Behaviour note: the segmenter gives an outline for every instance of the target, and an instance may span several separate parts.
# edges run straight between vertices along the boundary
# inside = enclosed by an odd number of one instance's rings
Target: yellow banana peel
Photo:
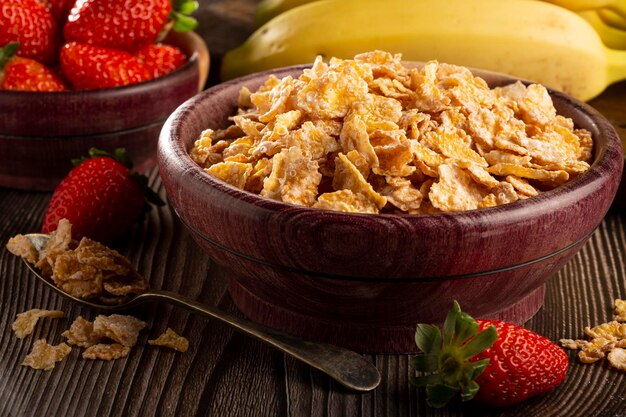
[[[320,0],[297,7],[279,15],[261,27],[241,46],[228,52],[223,58],[221,74],[224,80],[250,73],[295,64],[312,63],[316,56],[350,58],[359,53],[376,49],[402,54],[404,60],[419,61],[437,60],[442,62],[506,73],[563,91],[582,100],[588,100],[600,94],[609,84],[626,78],[626,52],[607,48],[592,27],[578,14],[546,2],[523,0],[448,0],[444,2],[433,0]]]
[[[606,25],[595,10],[591,10],[589,11],[579,12],[579,15],[583,17],[596,31],[605,45],[610,48],[617,49],[626,50],[626,30],[616,29],[610,26]]]
[[[626,1],[622,0],[543,0],[568,9],[574,11],[581,11],[603,9],[607,9],[611,11],[625,19],[626,19]]]
[[[613,11],[609,9],[598,9],[597,12],[602,21],[609,26],[613,28],[622,30],[626,30],[626,16],[622,16]]]
[[[262,0],[257,6],[254,18],[255,27],[259,27],[276,16],[286,11],[304,4],[307,4],[317,0]]]

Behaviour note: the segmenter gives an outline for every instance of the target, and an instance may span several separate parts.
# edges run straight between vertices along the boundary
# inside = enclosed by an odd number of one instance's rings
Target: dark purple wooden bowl
[[[182,34],[172,33],[165,42],[181,47],[190,57],[189,61],[179,69],[165,76],[143,83],[121,87],[99,90],[40,93],[9,91],[0,91],[0,186],[39,190],[52,190],[71,168],[71,159],[86,155],[89,148],[94,147],[110,151],[118,147],[125,147],[139,171],[154,165],[159,133],[166,118],[182,103],[197,93],[203,87],[208,71],[208,52],[204,43],[198,35],[192,33]]]
[[[231,272],[229,288],[236,305],[253,320],[305,337],[337,344],[362,352],[410,352],[416,349],[413,339],[416,322],[442,322],[454,299],[458,300],[464,310],[479,318],[503,319],[517,323],[524,323],[543,305],[544,282],[563,266],[583,245],[603,218],[613,199],[621,177],[623,158],[620,140],[609,122],[590,106],[559,93],[551,93],[559,113],[574,119],[576,125],[590,130],[595,138],[595,159],[589,171],[566,185],[533,198],[497,207],[466,212],[430,215],[380,215],[352,214],[307,208],[274,201],[235,188],[208,175],[191,160],[187,152],[203,129],[224,127],[236,108],[237,94],[242,85],[255,90],[270,72],[240,78],[214,87],[180,106],[167,121],[161,133],[158,150],[158,163],[169,201],[201,247],[219,264]],[[502,75],[476,71],[493,86],[509,83],[514,79]],[[304,66],[271,71],[280,77],[299,74]]]

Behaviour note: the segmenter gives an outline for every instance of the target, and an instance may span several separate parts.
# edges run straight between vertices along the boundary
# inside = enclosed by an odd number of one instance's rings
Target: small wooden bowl
[[[413,339],[416,322],[442,322],[454,299],[459,301],[463,309],[476,317],[502,319],[517,323],[524,323],[542,306],[545,281],[559,270],[585,243],[605,215],[614,197],[621,177],[623,157],[620,141],[612,125],[590,106],[557,92],[550,92],[558,113],[572,118],[577,126],[590,130],[595,138],[595,158],[590,170],[571,182],[536,197],[497,207],[463,212],[432,215],[375,215],[342,213],[296,206],[267,199],[235,188],[208,175],[191,160],[187,153],[203,129],[225,127],[236,107],[238,91],[244,85],[254,91],[270,74],[298,76],[305,67],[298,66],[249,76],[213,87],[183,104],[167,121],[161,133],[158,150],[158,163],[169,200],[200,246],[219,264],[232,273],[229,288],[234,301],[244,314],[257,321],[301,336],[338,344],[362,352],[413,352],[416,348]],[[482,71],[474,71],[494,86],[514,82],[514,78]]]
[[[36,190],[52,190],[71,169],[71,159],[86,155],[89,148],[94,147],[110,151],[118,147],[125,147],[135,163],[135,169],[142,170],[154,165],[156,147],[160,130],[166,118],[182,103],[202,90],[208,75],[209,55],[204,41],[195,33],[171,33],[164,42],[180,47],[190,58],[181,68],[167,75],[144,83],[102,90],[74,91],[46,93],[0,91],[0,112],[2,119],[0,126],[0,186]]]

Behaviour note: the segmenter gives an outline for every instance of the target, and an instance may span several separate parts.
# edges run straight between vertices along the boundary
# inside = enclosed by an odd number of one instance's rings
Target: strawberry
[[[68,16],[76,2],[76,0],[38,0],[48,8],[55,19],[61,26],[64,25],[67,20]]]
[[[150,44],[140,50],[135,56],[146,68],[152,77],[156,78],[171,72],[183,65],[187,59],[184,53],[176,47],[162,44]]]
[[[108,88],[142,82],[151,78],[146,68],[135,58],[127,52],[114,49],[73,42],[69,42],[62,47],[60,56],[62,72],[75,89],[91,89]]]
[[[497,320],[475,320],[462,311],[455,301],[453,307],[446,319],[442,331],[438,327],[428,324],[417,324],[415,339],[417,346],[424,353],[412,358],[411,364],[417,370],[428,374],[411,378],[411,384],[420,387],[426,387],[427,401],[431,406],[442,407],[460,392],[462,402],[473,399],[491,406],[507,406],[523,401],[530,397],[550,390],[557,386],[565,379],[568,367],[568,357],[562,349],[545,337],[517,325]]]
[[[19,42],[21,46],[19,52],[19,56],[33,59],[46,64],[51,64],[55,62],[60,41],[59,33],[57,24],[49,10],[45,6],[34,0],[2,0],[0,7],[0,45],[5,45],[11,42]]]
[[[64,33],[66,41],[74,41],[124,50],[133,53],[147,45],[155,42],[169,18],[175,19],[174,29],[180,31],[195,29],[195,19],[185,16],[197,9],[197,2],[188,0],[175,0],[176,10],[172,10],[172,0],[78,0],[71,12],[64,28]]]
[[[129,167],[128,159],[123,150],[117,149],[114,156],[95,149],[90,149],[90,158],[75,161],[77,164],[55,189],[44,217],[42,228],[42,233],[49,233],[56,230],[59,221],[64,218],[68,219],[72,225],[73,237],[78,240],[84,236],[103,243],[108,243],[126,234],[141,215],[146,205],[146,200],[159,205],[163,204],[159,197],[147,187],[147,178],[132,173]]]
[[[14,56],[20,43],[13,42],[8,44],[0,50],[0,90],[36,91],[40,92],[61,91],[67,90],[65,84],[53,70],[38,62],[32,59]]]

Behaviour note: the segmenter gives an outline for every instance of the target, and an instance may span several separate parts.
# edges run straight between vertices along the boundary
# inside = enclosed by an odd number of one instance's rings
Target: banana
[[[596,31],[605,45],[610,48],[626,50],[626,31],[613,28],[613,27],[606,25],[598,15],[597,11],[592,10],[590,11],[579,12],[578,14],[584,18]]]
[[[598,9],[597,11],[599,16],[604,23],[616,29],[626,30],[626,18],[619,15],[613,11],[609,9]]]
[[[626,1],[622,0],[543,0],[573,11],[581,11],[601,9],[605,8],[626,19]]]
[[[306,4],[317,0],[262,0],[257,7],[254,19],[255,26],[259,27],[276,16],[286,11],[304,4]]]
[[[327,57],[351,58],[358,53],[376,49],[403,54],[404,60],[421,61],[431,60],[506,73],[546,85],[584,100],[589,100],[602,92],[609,84],[626,78],[626,51],[607,49],[591,26],[577,14],[546,2],[523,0],[448,0],[444,2],[436,0],[321,0],[289,10],[260,27],[245,43],[224,55],[221,71],[222,79],[229,79],[250,73],[294,64],[311,63],[318,54]]]

